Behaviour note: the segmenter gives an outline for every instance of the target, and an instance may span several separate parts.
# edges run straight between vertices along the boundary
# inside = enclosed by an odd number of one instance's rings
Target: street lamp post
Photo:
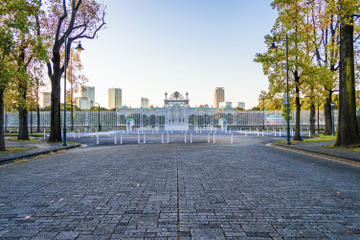
[[[334,111],[335,103],[333,102],[331,102],[331,108],[332,122],[332,136],[335,136],[335,132],[334,119]]]
[[[101,131],[100,116],[100,104],[98,103],[94,103],[98,105],[98,131]]]
[[[67,53],[68,39],[68,35],[65,34],[64,47],[65,50],[64,55],[64,111],[63,129],[63,141],[62,145],[65,146],[67,146],[66,137],[66,99],[66,84],[67,72],[68,58]],[[79,42],[77,48],[76,46],[76,50],[84,50],[82,46],[81,47],[81,42]]]
[[[66,88],[67,66],[67,61],[68,63],[67,56],[67,51],[68,37],[65,33],[64,50],[65,48],[64,61],[64,114],[63,119],[64,117],[63,124],[63,141],[62,145],[65,146],[67,146],[66,139]]]
[[[265,116],[266,109],[267,108],[263,107],[263,124],[262,128],[264,131],[265,127],[265,118],[266,114]]]
[[[291,144],[290,139],[290,128],[289,111],[289,70],[288,53],[288,36],[286,33],[286,110],[287,120],[286,118],[287,126],[287,144],[289,145]],[[271,49],[275,49],[277,48],[275,44],[275,42],[273,42],[270,48]]]

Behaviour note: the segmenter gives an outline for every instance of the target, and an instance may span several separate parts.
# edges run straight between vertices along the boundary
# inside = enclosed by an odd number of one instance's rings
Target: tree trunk
[[[26,100],[27,88],[26,83],[22,82],[22,80],[20,80],[19,87],[19,102],[20,100],[19,107],[19,125],[18,140],[29,140],[28,131],[28,121],[27,116],[28,118],[28,112],[26,106]]]
[[[332,115],[331,106],[332,94],[332,90],[328,90],[328,95],[325,100],[324,106],[325,122],[325,135],[332,135]]]
[[[27,87],[28,89],[27,83],[25,79],[19,78],[18,86],[19,94],[18,98],[19,118],[19,125],[18,140],[29,140],[28,131],[28,118],[27,120],[28,112],[26,107],[27,103]],[[19,66],[24,66],[24,73],[26,72],[25,59],[25,48],[20,49],[20,54],[18,63],[19,71],[21,71]]]
[[[60,88],[60,83],[62,72],[61,73],[60,60],[60,53],[54,51],[52,60],[53,66],[51,66],[49,62],[48,64],[48,68],[49,76],[51,80],[51,85],[52,89],[51,96],[51,120],[50,131],[49,142],[60,142],[62,141],[61,130],[61,124],[60,117],[61,119],[60,110],[60,93],[61,95]]]
[[[73,107],[73,96],[72,87],[72,83],[71,85],[71,102],[70,100],[71,106],[70,105],[71,113],[71,132],[75,131],[74,130],[74,122]]]
[[[4,100],[3,96],[4,92],[4,88],[0,88],[0,151],[4,151],[6,150],[5,141],[4,124]]]
[[[299,84],[300,86],[300,78],[297,71],[295,71],[294,74],[295,83],[296,97],[295,101],[296,105],[296,126],[294,140],[301,141],[302,141],[301,134],[300,116],[301,112],[300,93]]]
[[[313,134],[315,134],[315,119],[316,109],[315,104],[313,101],[310,106],[310,120],[309,118],[310,124],[310,132]]]
[[[38,102],[37,104],[37,128],[36,132],[40,132],[40,108]]]
[[[56,76],[54,74],[54,76],[51,80],[52,85],[51,100],[51,122],[50,131],[49,142],[60,142],[62,141],[61,132],[61,124],[60,117],[61,119],[60,112],[60,80],[57,80]]]
[[[318,99],[317,108],[317,131],[319,135],[320,133],[320,103]]]
[[[340,24],[340,57],[339,80],[339,105],[338,128],[338,133],[336,142],[335,146],[347,146],[360,143],[360,138],[358,133],[358,129],[356,116],[355,93],[355,86],[354,63],[354,53],[353,40],[354,28],[352,24],[351,25],[343,23]]]
[[[33,112],[31,107],[30,112],[30,132],[32,135],[33,121],[33,113],[32,115]]]

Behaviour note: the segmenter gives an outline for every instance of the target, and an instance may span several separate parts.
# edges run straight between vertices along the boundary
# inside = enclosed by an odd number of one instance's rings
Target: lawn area
[[[33,134],[29,133],[29,136],[34,137],[43,137],[43,133],[31,133]],[[11,137],[16,137],[19,135],[16,133],[5,133],[5,136],[8,137],[13,136]]]
[[[320,134],[318,137],[310,138],[303,138],[303,141],[297,141],[291,140],[291,143],[311,142],[330,141],[334,141],[336,140],[336,136]],[[333,143],[329,145],[322,145],[322,147],[345,150],[349,151],[360,152],[360,145],[345,147],[334,147]],[[286,143],[286,140],[282,140],[281,141],[277,141],[274,143]]]
[[[355,146],[343,147],[334,147],[334,145],[330,144],[332,145],[323,145],[322,147],[330,148],[335,149],[348,150],[346,151],[360,152],[360,147],[359,145]]]
[[[8,139],[9,141],[24,142],[42,142],[42,140],[36,138],[30,137],[29,140],[17,140],[17,137],[12,137]]]
[[[336,140],[336,136],[320,134],[319,135],[318,137],[310,138],[303,138],[303,141],[299,141],[291,140],[292,143],[309,142],[313,142],[326,141],[332,141]],[[279,141],[274,142],[276,143],[285,143],[286,141],[287,140],[283,140]]]
[[[7,147],[5,151],[0,151],[0,154],[12,153],[14,152],[27,150],[33,148],[31,147]]]
[[[336,136],[328,135],[320,134],[319,137],[311,138],[302,139],[305,141],[303,142],[312,142],[325,141],[329,141],[336,140]]]

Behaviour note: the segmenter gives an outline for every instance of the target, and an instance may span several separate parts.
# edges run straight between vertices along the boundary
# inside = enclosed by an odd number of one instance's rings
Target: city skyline
[[[150,104],[150,99],[145,97],[140,97],[140,104],[130,105],[122,105],[122,88],[109,88],[107,94],[108,101],[108,105],[99,105],[104,108],[111,109],[125,107],[136,108],[138,107],[143,108],[147,108],[151,106],[154,107],[163,107],[163,103],[160,105],[156,105]],[[192,107],[206,106],[217,108],[221,108],[220,104],[224,105],[224,103],[231,103],[231,105],[234,105],[234,108],[238,107],[245,108],[245,102],[237,100],[230,100],[225,97],[225,89],[222,87],[216,87],[214,92],[213,101],[213,105],[206,102],[196,105],[193,104]],[[81,88],[83,92],[80,91],[80,93],[74,95],[74,99],[75,103],[79,108],[84,109],[88,109],[93,106],[90,106],[90,102],[94,103],[98,101],[95,97],[96,88],[91,86],[84,85]],[[42,92],[42,107],[44,107],[44,102],[46,101],[49,103],[48,106],[50,106],[50,96],[51,92]],[[218,90],[222,90],[220,98],[218,98],[217,93]],[[84,89],[91,89],[91,97],[87,96],[89,91]],[[86,102],[83,103],[79,102],[82,100]],[[48,95],[46,100],[45,98],[45,95]],[[82,104],[86,107],[81,107]],[[186,91],[187,95],[189,93]],[[217,100],[217,104],[215,103]]]
[[[217,86],[223,86],[227,91],[226,95],[230,99],[245,99],[249,108],[256,106],[260,90],[266,90],[268,85],[267,77],[263,73],[261,65],[253,62],[256,52],[265,52],[264,36],[269,33],[277,13],[270,6],[271,1],[265,0],[244,3],[240,1],[230,0],[225,2],[212,0],[204,1],[175,0],[170,2],[163,0],[146,1],[142,0],[122,1],[107,1],[106,29],[99,32],[98,38],[93,40],[82,40],[82,45],[85,49],[81,54],[81,58],[84,68],[83,72],[89,79],[88,85],[96,86],[97,101],[104,107],[108,104],[107,94],[108,89],[120,87],[123,91],[123,105],[132,106],[139,106],[139,98],[145,96],[151,100],[151,104],[155,106],[162,106],[164,92],[189,92],[192,100],[192,105],[208,104],[213,106],[213,89]],[[254,17],[254,12],[261,14],[261,18]]]
[[[97,101],[103,106],[108,106],[107,89],[120,87],[123,91],[123,105],[130,106],[138,106],[140,97],[145,96],[150,99],[153,106],[162,106],[164,92],[189,92],[192,100],[192,105],[208,104],[213,106],[213,89],[217,86],[221,86],[227,89],[227,99],[246,100],[247,108],[256,106],[260,91],[268,89],[268,79],[263,73],[261,64],[253,62],[256,53],[266,51],[264,36],[268,34],[276,17],[276,11],[271,8],[269,0],[262,0],[244,3],[240,1],[230,0],[225,3],[213,0],[203,1],[175,0],[170,2],[163,0],[146,1],[142,0],[124,1],[107,1],[106,29],[100,31],[98,37],[93,40],[82,40],[82,45],[85,50],[81,52],[81,60],[84,67],[83,72],[89,80],[88,85],[96,86]],[[259,18],[254,17],[253,12],[258,12],[263,17]],[[49,85],[47,91],[51,90]]]

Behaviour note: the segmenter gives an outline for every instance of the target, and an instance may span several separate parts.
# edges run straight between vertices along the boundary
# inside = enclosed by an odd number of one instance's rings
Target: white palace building
[[[164,106],[163,108],[137,108],[133,109],[125,108],[119,108],[117,111],[118,118],[120,122],[126,119],[127,128],[129,127],[129,123],[133,126],[138,126],[140,129],[145,128],[154,128],[172,131],[186,131],[190,129],[222,127],[225,127],[224,124],[232,124],[236,122],[236,108],[206,108],[190,107],[189,100],[189,94],[186,93],[185,97],[177,91],[176,91],[168,97],[168,93],[165,93]]]

